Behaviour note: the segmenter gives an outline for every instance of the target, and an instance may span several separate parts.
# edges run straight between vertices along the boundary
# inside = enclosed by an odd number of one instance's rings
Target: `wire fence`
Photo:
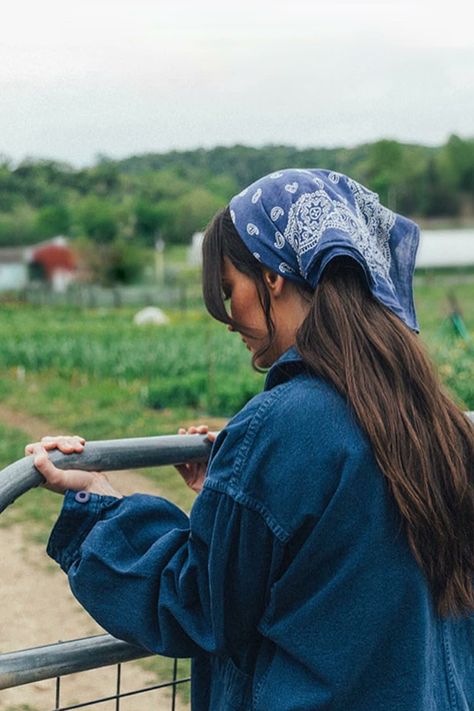
[[[155,708],[176,710],[178,689],[190,684],[189,673],[179,674],[179,660],[174,659],[171,678],[135,689],[124,689],[122,683],[122,665],[126,662],[152,656],[151,652],[114,638],[110,634],[92,637],[0,654],[0,689],[7,689],[50,679],[55,679],[54,706],[49,706],[46,711],[62,711],[114,703],[116,711],[120,710],[122,700],[166,689],[170,691],[169,705],[165,706],[161,703]],[[91,471],[99,469],[105,471],[165,465],[188,461],[207,461],[211,446],[205,435],[185,438],[178,435],[88,442],[81,454],[65,455],[56,450],[49,454],[57,467],[64,469],[77,467]],[[71,674],[116,665],[114,690],[109,694],[62,705],[63,677]],[[33,464],[33,457],[29,456],[15,462],[0,472],[0,512],[33,487],[38,486],[43,480]]]
[[[178,678],[178,659],[173,660],[173,675],[170,681],[145,687],[136,690],[123,692],[121,689],[121,678],[122,664],[116,665],[116,694],[66,706],[61,706],[61,677],[56,677],[55,704],[53,711],[69,711],[73,709],[83,708],[111,701],[115,701],[115,711],[120,711],[121,703],[121,699],[127,698],[162,689],[171,689],[170,706],[170,711],[176,711],[177,697],[177,689],[179,685],[190,683],[190,677],[182,678]]]
[[[161,694],[157,707],[162,711],[176,711],[178,703],[178,688],[190,684],[190,675],[179,670],[179,659],[174,659],[170,679],[130,690],[124,688],[122,681],[122,667],[125,662],[151,656],[149,651],[126,644],[108,635],[87,638],[27,649],[0,655],[0,689],[9,688],[54,679],[50,711],[67,711],[104,704],[113,702],[114,711],[120,711],[122,700],[164,690],[169,691],[169,697],[166,702]],[[63,703],[63,678],[68,675],[108,666],[114,664],[115,670],[112,693],[71,703],[67,702]]]
[[[61,706],[61,677],[56,677],[55,705],[52,711],[69,711],[73,709],[83,708],[112,701],[115,701],[115,711],[120,711],[122,699],[140,695],[146,693],[163,689],[171,689],[170,706],[170,711],[176,711],[177,697],[177,689],[179,685],[190,683],[190,677],[182,678],[178,678],[178,661],[176,658],[173,663],[173,675],[170,681],[126,692],[121,691],[121,675],[122,665],[118,664],[116,668],[116,690],[115,694],[83,702],[65,706]],[[164,711],[164,706],[160,708]]]
[[[24,302],[42,306],[70,306],[82,308],[109,308],[155,306],[163,308],[179,309],[184,311],[202,306],[202,289],[199,279],[183,279],[162,283],[146,285],[119,285],[112,287],[104,287],[99,285],[75,283],[70,285],[68,289],[62,292],[55,291],[46,285],[36,284],[16,293],[16,298]]]

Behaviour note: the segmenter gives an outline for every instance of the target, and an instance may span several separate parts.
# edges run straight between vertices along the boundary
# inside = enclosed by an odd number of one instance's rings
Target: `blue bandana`
[[[248,248],[260,262],[294,282],[315,288],[327,264],[337,256],[350,256],[363,267],[371,293],[405,322],[413,331],[419,331],[413,300],[412,283],[415,259],[419,238],[419,229],[416,224],[382,206],[377,195],[345,175],[325,170],[287,169],[270,174],[253,183],[230,201],[230,213],[237,231]]]

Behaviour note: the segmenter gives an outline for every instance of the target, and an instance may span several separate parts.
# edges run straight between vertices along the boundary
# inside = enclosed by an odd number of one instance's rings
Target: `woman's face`
[[[255,364],[261,367],[270,367],[278,357],[294,344],[297,331],[309,311],[309,303],[292,283],[268,269],[264,269],[263,276],[269,294],[271,315],[275,330],[271,348],[256,359]],[[268,331],[263,308],[260,302],[257,286],[251,278],[238,270],[226,256],[224,258],[223,281],[222,285],[225,296],[230,302],[230,315],[246,331],[240,335],[248,349],[254,353],[263,347],[268,337]]]
[[[263,310],[260,302],[256,284],[251,278],[238,270],[227,257],[224,257],[223,281],[222,285],[225,297],[230,303],[229,309],[231,317],[246,330],[251,331],[251,335],[245,334],[240,336],[247,347],[253,354],[263,346],[268,333]],[[257,361],[256,365],[266,366]],[[230,325],[229,330],[234,330]]]

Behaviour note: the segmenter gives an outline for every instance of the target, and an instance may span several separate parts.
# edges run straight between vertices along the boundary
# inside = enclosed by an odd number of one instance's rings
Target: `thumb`
[[[43,476],[50,487],[57,491],[62,491],[63,489],[60,485],[65,473],[60,470],[58,470],[48,457],[45,451],[36,455],[34,459],[34,465]]]
[[[41,473],[45,474],[49,472],[53,469],[56,469],[52,463],[45,452],[36,455],[34,459],[34,463],[35,467],[41,471]]]
[[[34,461],[34,465],[37,467],[42,467],[49,462],[48,456],[44,453],[40,453],[35,456]]]

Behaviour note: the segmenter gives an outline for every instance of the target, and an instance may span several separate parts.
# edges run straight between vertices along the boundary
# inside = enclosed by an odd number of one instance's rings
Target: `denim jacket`
[[[371,449],[348,404],[330,384],[309,374],[295,350],[290,348],[268,372],[264,391],[251,400],[230,422],[215,441],[204,487],[195,502],[189,517],[166,499],[138,494],[119,499],[68,492],[47,549],[68,575],[73,593],[94,618],[113,635],[167,656],[193,657],[192,709],[201,711],[474,711],[474,617],[443,619],[437,616],[427,584],[408,546],[401,518]]]

